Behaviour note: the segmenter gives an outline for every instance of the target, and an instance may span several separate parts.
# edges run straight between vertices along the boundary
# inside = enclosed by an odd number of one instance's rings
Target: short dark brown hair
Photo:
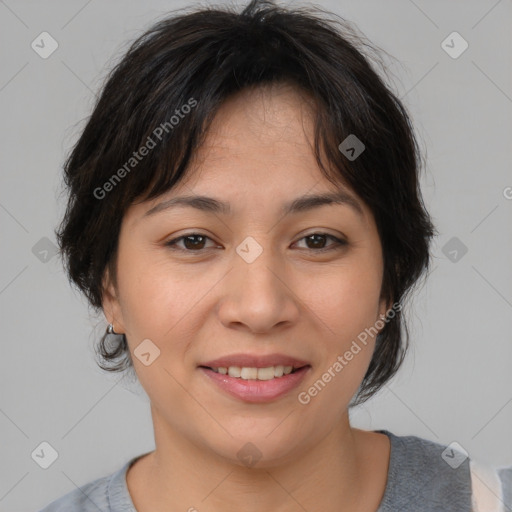
[[[245,88],[280,82],[292,83],[315,101],[315,157],[322,172],[331,183],[346,183],[369,207],[374,215],[383,250],[384,264],[382,295],[389,303],[400,303],[430,265],[429,244],[436,231],[424,206],[419,183],[422,157],[406,108],[372,67],[377,51],[352,25],[340,17],[315,7],[282,8],[269,1],[252,0],[240,13],[231,7],[195,7],[190,12],[174,13],[155,24],[133,43],[120,61],[110,72],[84,129],[64,164],[64,179],[69,195],[66,212],[56,234],[69,279],[87,298],[98,313],[102,308],[103,280],[106,268],[116,286],[116,263],[119,233],[124,213],[135,202],[152,199],[170,190],[184,176],[191,159],[203,141],[215,113],[229,96]],[[378,335],[372,360],[351,406],[367,400],[395,374],[402,363],[409,343],[409,332],[401,311],[397,310]],[[122,371],[133,366],[124,333],[113,340],[104,334],[98,345],[99,367],[109,371]],[[351,160],[338,147],[352,133],[363,142],[365,148],[358,158]],[[157,142],[143,158],[134,160],[134,152],[158,137]],[[329,161],[329,167],[322,162],[322,151]]]

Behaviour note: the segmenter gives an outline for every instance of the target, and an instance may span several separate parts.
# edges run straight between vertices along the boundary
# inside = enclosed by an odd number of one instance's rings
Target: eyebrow
[[[324,205],[337,204],[350,206],[359,216],[364,217],[363,209],[359,202],[351,195],[343,191],[312,195],[305,195],[297,198],[290,202],[284,204],[282,208],[282,214],[285,215],[307,211]],[[195,195],[193,196],[182,196],[163,201],[147,211],[143,216],[145,218],[165,210],[175,207],[191,207],[203,211],[227,215],[231,214],[230,204],[208,196]]]

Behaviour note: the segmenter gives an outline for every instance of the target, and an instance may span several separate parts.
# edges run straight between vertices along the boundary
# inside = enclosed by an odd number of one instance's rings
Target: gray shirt
[[[472,508],[472,489],[469,457],[460,463],[450,465],[442,455],[448,447],[416,436],[398,436],[386,430],[377,430],[376,432],[387,434],[390,439],[391,449],[387,482],[384,495],[377,512],[470,512]],[[126,472],[131,465],[145,453],[129,460],[116,472],[98,479],[70,492],[49,504],[39,512],[137,512],[130,497],[126,482]],[[497,512],[512,512],[512,467],[496,470],[501,486],[500,492],[494,492],[501,508],[495,508]],[[485,512],[495,512],[487,509]]]

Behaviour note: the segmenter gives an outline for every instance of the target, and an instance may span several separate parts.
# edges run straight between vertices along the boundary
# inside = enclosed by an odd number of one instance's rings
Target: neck
[[[256,463],[244,465],[237,459],[224,458],[207,446],[194,443],[170,428],[152,407],[156,450],[143,458],[127,479],[134,504],[139,512],[172,510],[219,512],[229,510],[291,512],[318,510],[326,511],[375,512],[382,498],[386,482],[389,457],[389,443],[387,436],[363,431],[350,426],[347,413],[321,441],[293,453],[269,460],[262,454],[261,458],[254,452]],[[255,448],[245,447],[248,454]]]

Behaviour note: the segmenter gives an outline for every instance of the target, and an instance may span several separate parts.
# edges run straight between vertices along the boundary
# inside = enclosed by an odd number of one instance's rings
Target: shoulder
[[[103,512],[132,512],[129,501],[127,502],[124,490],[126,486],[125,481],[126,470],[129,466],[136,458],[123,464],[122,467],[113,473],[96,479],[71,491],[48,504],[38,512],[98,512],[99,509]]]
[[[49,504],[39,512],[63,512],[68,511],[85,512],[101,510],[106,512],[110,512],[107,491],[111,476],[109,475],[95,480],[86,484],[79,488],[73,490],[57,499]]]
[[[380,430],[390,438],[391,446],[390,461],[388,473],[388,481],[380,512],[385,512],[401,508],[427,512],[442,510],[446,512],[456,512],[470,510],[471,502],[471,485],[470,462],[468,455],[460,445],[453,443],[447,445],[412,435],[399,436],[385,430]]]
[[[426,512],[442,510],[444,511],[501,512],[512,509],[512,466],[502,467],[495,467],[470,458],[464,448],[455,442],[445,445],[437,442],[411,435],[403,436],[396,435],[386,430],[379,430],[390,438],[391,452],[387,487],[379,512],[387,512],[400,507],[413,508],[417,511]]]

